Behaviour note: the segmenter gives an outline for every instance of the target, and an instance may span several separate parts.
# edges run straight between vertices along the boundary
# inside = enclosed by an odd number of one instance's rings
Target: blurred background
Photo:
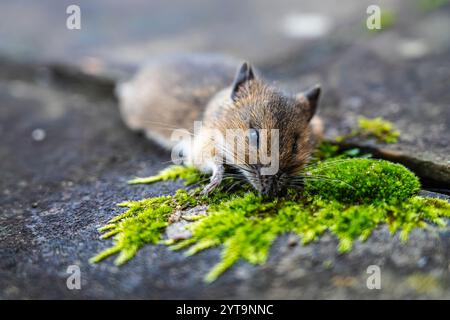
[[[92,266],[86,261],[109,244],[98,240],[97,228],[120,211],[115,206],[116,202],[170,193],[181,186],[169,182],[151,186],[127,186],[129,177],[151,175],[166,166],[169,155],[152,143],[126,129],[119,116],[113,89],[116,82],[128,78],[139,65],[154,57],[191,52],[218,52],[249,60],[270,80],[295,92],[320,81],[324,92],[319,111],[324,120],[327,140],[346,133],[356,126],[358,116],[382,117],[394,123],[401,131],[399,143],[388,145],[373,141],[354,141],[355,146],[363,148],[380,157],[403,163],[420,175],[425,189],[443,197],[450,191],[450,0],[320,0],[253,0],[245,1],[155,0],[151,1],[87,0],[74,1],[58,0],[2,0],[0,4],[0,234],[0,298],[361,298],[372,297],[385,298],[450,297],[448,235],[416,233],[408,244],[392,241],[387,230],[379,230],[367,243],[356,246],[354,253],[342,257],[337,254],[335,239],[326,238],[311,246],[288,249],[286,238],[277,242],[271,260],[262,268],[240,264],[211,286],[204,285],[201,279],[218,255],[218,251],[205,252],[185,262],[182,256],[159,247],[144,248],[134,260],[119,270],[110,263]],[[386,286],[384,291],[369,291],[365,286],[365,267],[369,262],[382,265]],[[84,275],[82,291],[68,291],[65,283],[67,266],[74,263],[80,266]],[[68,5],[78,5],[81,10],[81,30],[71,30],[66,27]],[[381,11],[381,30],[367,30],[366,23],[369,5],[378,5]]]
[[[338,45],[348,47],[372,43],[373,50],[386,57],[419,58],[426,54],[436,54],[447,50],[450,42],[447,32],[450,26],[447,0],[409,0],[370,1],[344,0],[336,4],[333,0],[313,1],[282,0],[277,2],[262,0],[238,1],[208,1],[194,0],[150,1],[132,0],[125,2],[116,0],[78,1],[53,1],[49,0],[33,1],[2,1],[0,15],[1,53],[26,59],[54,61],[81,64],[88,68],[105,61],[119,63],[139,63],[152,56],[191,51],[218,51],[251,60],[258,65],[287,58],[308,47],[312,48],[308,55],[298,56],[290,63],[299,63],[316,55],[318,61],[325,54],[323,50],[334,51]],[[377,5],[382,9],[384,35],[375,35],[366,29],[367,9],[369,5]],[[73,3],[81,7],[81,30],[70,30],[66,28],[66,8]]]
[[[337,4],[332,0],[314,1],[264,1],[202,1],[198,0],[148,1],[131,0],[126,2],[113,0],[81,1],[20,1],[2,1],[0,13],[0,56],[25,62],[71,65],[88,74],[106,77],[114,81],[126,78],[145,61],[159,56],[191,52],[219,52],[250,61],[270,79],[296,91],[320,81],[325,91],[322,111],[333,123],[328,133],[333,135],[353,122],[356,113],[371,117],[382,116],[394,122],[404,131],[403,145],[410,154],[418,151],[411,147],[427,147],[430,154],[423,156],[428,160],[439,160],[441,165],[446,163],[440,154],[444,144],[441,138],[450,117],[448,109],[444,107],[450,100],[449,81],[450,25],[449,0],[401,0],[375,1],[343,0]],[[71,30],[66,27],[67,6],[77,4],[81,10],[81,30]],[[370,5],[377,5],[381,11],[381,30],[368,30],[365,23],[369,16],[367,10]],[[412,121],[424,124],[415,126]]]

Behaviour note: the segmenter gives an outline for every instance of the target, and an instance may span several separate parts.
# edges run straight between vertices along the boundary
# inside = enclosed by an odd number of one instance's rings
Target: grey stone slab
[[[327,234],[318,242],[305,247],[300,245],[289,234],[277,240],[271,251],[269,260],[264,266],[254,266],[240,262],[211,285],[203,283],[203,277],[220,258],[219,249],[209,250],[187,259],[181,252],[173,252],[162,246],[145,246],[134,259],[122,267],[115,267],[111,259],[95,265],[88,264],[89,258],[110,245],[110,240],[100,240],[97,228],[122,211],[114,205],[122,200],[136,199],[170,193],[181,187],[181,183],[167,182],[143,186],[127,185],[125,181],[131,177],[153,174],[165,166],[169,156],[146,139],[128,131],[119,120],[116,102],[91,82],[89,91],[66,84],[64,80],[55,76],[41,78],[45,73],[22,72],[16,77],[10,72],[0,80],[0,127],[2,136],[0,182],[1,201],[0,206],[0,297],[4,299],[17,298],[60,299],[83,298],[272,298],[450,298],[449,285],[449,231],[421,230],[414,231],[409,242],[404,245],[384,228],[378,230],[364,243],[357,243],[349,254],[337,254],[337,240]],[[369,290],[366,285],[368,265],[379,265],[382,272],[382,290]],[[69,265],[78,265],[81,271],[81,290],[69,290],[66,286]]]
[[[3,2],[0,6],[0,54],[34,63],[26,64],[0,59],[0,213],[0,298],[275,298],[431,298],[450,299],[449,231],[415,230],[405,245],[383,228],[377,231],[364,243],[357,243],[351,253],[337,254],[337,241],[329,235],[306,247],[299,245],[288,234],[277,240],[265,265],[253,266],[240,262],[210,286],[202,282],[203,276],[220,259],[220,251],[215,249],[187,258],[162,246],[147,246],[131,261],[119,269],[110,260],[91,266],[87,259],[110,245],[110,241],[100,240],[96,229],[121,211],[114,205],[123,200],[137,199],[174,192],[181,184],[166,182],[148,186],[130,186],[125,183],[131,177],[149,175],[166,166],[169,156],[152,143],[126,129],[119,118],[116,103],[112,96],[114,81],[129,73],[149,56],[187,51],[220,51],[254,61],[269,77],[297,91],[319,80],[325,89],[321,113],[325,120],[327,137],[332,139],[353,127],[358,115],[382,116],[394,122],[403,132],[399,144],[385,145],[364,141],[353,142],[407,163],[424,176],[440,182],[445,189],[448,182],[449,70],[448,5],[434,12],[421,12],[408,1],[381,2],[400,13],[393,28],[378,34],[368,34],[361,25],[369,1],[342,1],[338,7],[334,1],[277,2],[269,1],[250,1],[243,5],[235,1],[207,3],[178,1],[166,6],[166,1],[138,2],[109,1],[80,1],[84,16],[83,32],[69,31],[64,27],[68,2],[30,1]],[[298,14],[318,12],[327,17],[333,29],[316,38],[299,37]],[[369,290],[366,285],[368,265],[379,265],[382,273],[382,290]],[[81,268],[82,290],[67,290],[66,283],[68,266],[76,264]],[[287,29],[298,36],[287,36],[285,24],[294,13]],[[54,63],[71,64],[77,68],[62,67]]]

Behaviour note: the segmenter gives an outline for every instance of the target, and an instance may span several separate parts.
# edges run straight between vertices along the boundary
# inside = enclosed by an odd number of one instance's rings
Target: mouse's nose
[[[279,195],[279,190],[277,181],[273,178],[269,179],[267,179],[262,185],[261,192],[264,196],[273,197]]]

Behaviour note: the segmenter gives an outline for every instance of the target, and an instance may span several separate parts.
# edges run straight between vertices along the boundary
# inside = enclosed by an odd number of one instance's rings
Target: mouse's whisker
[[[340,179],[336,178],[331,178],[324,176],[301,176],[301,178],[303,178],[305,180],[309,179],[310,180],[324,181],[337,182],[342,183],[353,189],[356,189],[352,185]]]
[[[249,167],[244,165],[240,165],[239,167],[238,165],[239,170],[245,171],[246,172],[253,173],[253,171]]]
[[[200,180],[195,183],[196,184],[202,184],[208,182],[210,179],[210,177],[206,177],[208,178],[202,179]]]
[[[316,162],[308,164],[306,167],[316,166],[320,164],[322,165],[327,164],[331,164],[343,162],[349,160],[347,159],[335,159],[333,160],[320,160]]]
[[[221,145],[217,145],[216,148],[217,148],[224,153],[225,156],[228,156],[235,161],[237,161],[237,164],[240,165],[248,165],[246,159],[245,161],[245,157],[242,157],[242,156],[232,152],[232,151],[227,148],[227,146]]]
[[[161,164],[168,164],[173,163],[173,160],[166,160],[168,161],[164,161],[158,162]]]
[[[319,166],[319,164],[321,168],[323,168],[334,165],[339,164],[339,163],[347,161],[347,159],[337,159],[339,160],[328,161],[317,163],[310,164],[305,166],[304,168],[307,169],[313,169],[313,170]]]
[[[298,182],[288,182],[290,183],[286,184],[286,187],[291,188],[300,189],[304,187],[304,183]]]
[[[245,181],[245,177],[244,177],[241,175],[231,175],[225,174],[224,177],[225,178],[237,180],[240,180]]]
[[[230,157],[233,160],[238,162],[236,163],[240,165],[246,163],[244,159],[238,155],[237,154],[233,154],[229,149],[224,146],[219,146],[221,145],[215,147],[219,149],[219,151],[220,151],[226,156]]]
[[[162,122],[158,121],[154,121],[146,119],[147,120],[143,120],[143,124],[144,123],[155,125],[155,127],[164,128],[172,129],[173,130],[184,129],[188,130],[186,128],[182,128],[176,127],[172,124]]]
[[[248,181],[244,178],[240,177],[225,177],[222,179],[226,182],[228,181],[235,182],[237,181],[242,182],[240,181],[244,182]]]
[[[166,125],[163,123],[146,120],[143,121],[151,124],[156,128],[164,130],[170,130],[174,131],[179,130],[184,130],[185,132],[186,133],[193,137],[202,137],[202,135],[201,134],[197,134],[185,128],[175,127],[171,125]],[[203,136],[212,139],[214,138],[207,136]]]
[[[233,188],[237,186],[241,186],[244,182],[245,181],[238,181],[234,183],[225,191],[228,192],[233,189]]]

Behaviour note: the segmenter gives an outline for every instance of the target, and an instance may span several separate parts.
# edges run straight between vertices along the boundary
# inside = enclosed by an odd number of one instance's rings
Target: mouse
[[[217,188],[222,182],[228,169],[232,170],[234,176],[249,184],[260,194],[271,197],[282,195],[298,181],[298,176],[305,168],[310,160],[315,143],[321,139],[323,128],[322,119],[316,115],[321,94],[321,86],[316,84],[301,92],[291,93],[279,88],[263,78],[257,70],[248,62],[221,55],[203,54],[205,55],[181,55],[152,60],[137,71],[130,80],[118,84],[116,88],[120,113],[124,122],[130,129],[143,131],[145,135],[166,149],[172,151],[172,158],[181,163],[195,167],[211,177],[201,193],[208,194]]]

